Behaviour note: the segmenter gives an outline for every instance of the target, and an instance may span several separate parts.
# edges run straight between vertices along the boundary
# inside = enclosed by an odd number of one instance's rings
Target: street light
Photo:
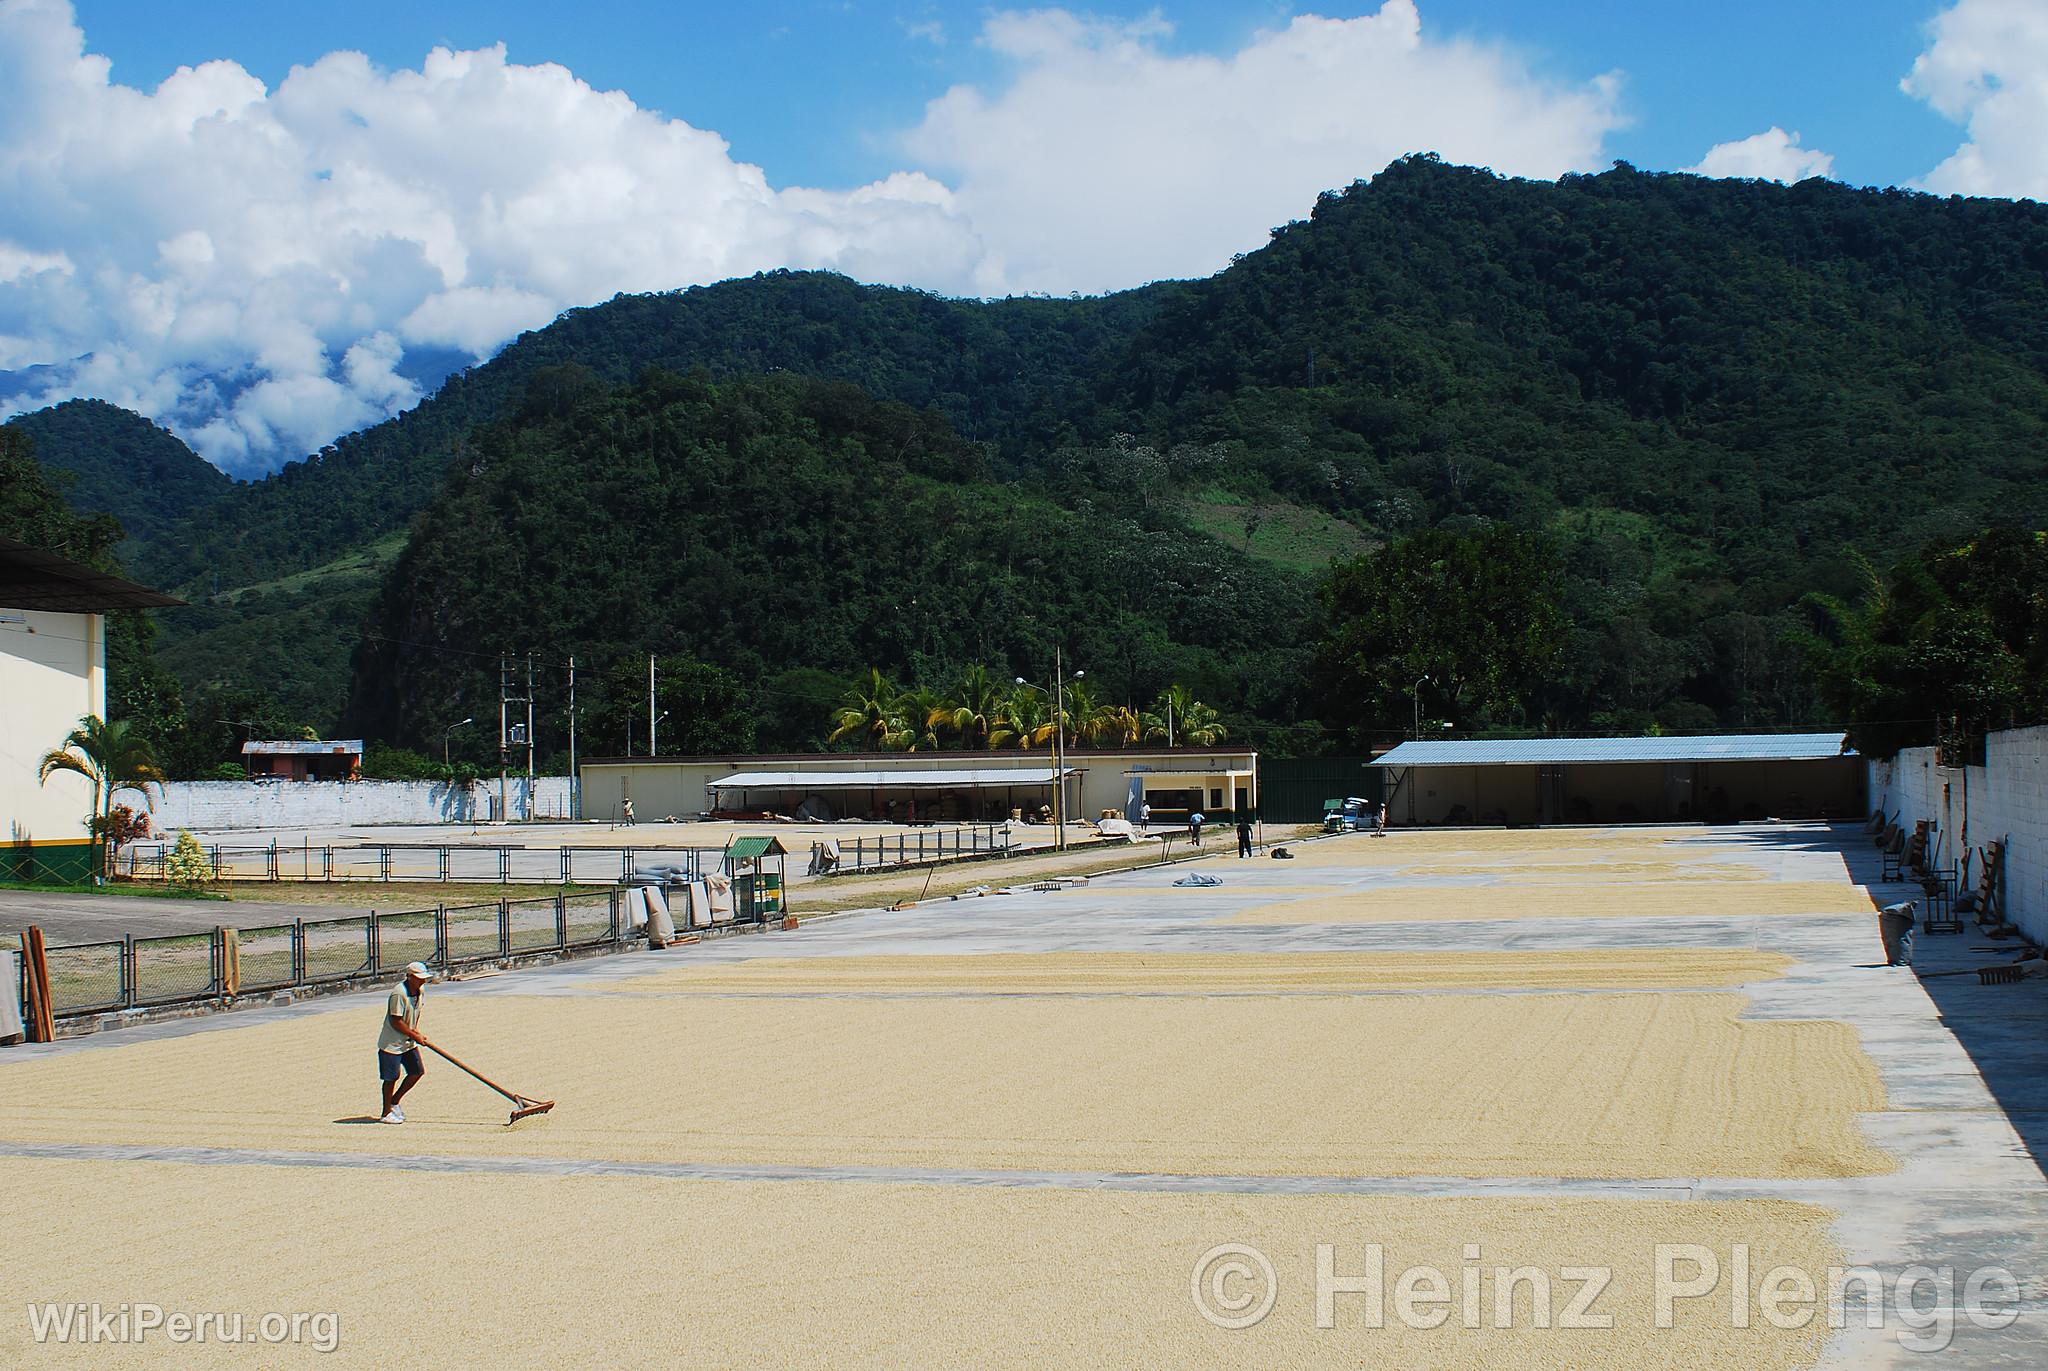
[[[657,750],[658,724],[670,716],[671,711],[663,710],[655,717],[650,726],[649,757],[656,756]]]
[[[1414,718],[1413,731],[1413,737],[1419,741],[1422,735],[1420,724],[1419,691],[1420,685],[1426,682],[1433,683],[1433,677],[1424,675],[1417,678],[1411,688],[1413,699]]]
[[[444,767],[448,767],[450,763],[450,751],[449,744],[451,732],[475,722],[472,716],[449,726],[444,731]]]
[[[1064,762],[1064,700],[1063,691],[1065,679],[1061,649],[1056,646],[1054,692],[1055,738],[1053,776],[1054,795],[1055,851],[1063,851],[1066,844],[1065,826],[1066,812],[1066,780]],[[1085,668],[1073,673],[1071,679],[1079,680],[1085,677]],[[1024,687],[1027,683],[1022,676],[1015,678],[1017,685]]]

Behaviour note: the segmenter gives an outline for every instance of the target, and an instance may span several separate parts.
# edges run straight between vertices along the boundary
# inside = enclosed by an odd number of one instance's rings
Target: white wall
[[[91,806],[91,785],[84,777],[59,772],[45,785],[38,778],[40,756],[59,745],[85,714],[105,714],[104,639],[99,615],[8,610],[9,619],[19,615],[23,622],[0,623],[0,843],[83,843],[87,840],[86,815]]]
[[[457,787],[426,781],[297,782],[285,781],[175,781],[151,790],[153,830],[169,836],[184,828],[201,831],[363,825],[457,823],[490,816],[499,791],[495,779]],[[572,815],[569,777],[537,777],[533,812],[540,818],[566,818]],[[522,775],[508,780],[507,795],[512,818],[526,818],[526,781]]]
[[[1904,749],[1893,761],[1869,763],[1869,792],[1873,809],[1881,806],[1908,830],[1920,819],[1937,824],[1937,862],[1943,866],[1969,848],[1981,848],[1990,841],[2011,838],[2004,889],[2008,918],[2037,943],[2048,942],[2048,726],[1995,732],[1987,740],[1987,766],[1960,769],[1936,767],[1933,748]],[[1981,867],[1973,861],[1970,874],[1973,884]]]

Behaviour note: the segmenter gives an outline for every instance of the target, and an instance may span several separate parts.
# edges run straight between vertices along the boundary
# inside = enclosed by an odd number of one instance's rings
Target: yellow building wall
[[[58,746],[85,714],[105,714],[104,621],[97,615],[0,609],[0,687],[0,877],[34,876],[31,866],[49,866],[71,876],[89,842],[87,816],[92,802],[90,784],[83,777],[59,772],[45,785],[37,777],[42,754]],[[43,848],[64,850],[29,854]]]

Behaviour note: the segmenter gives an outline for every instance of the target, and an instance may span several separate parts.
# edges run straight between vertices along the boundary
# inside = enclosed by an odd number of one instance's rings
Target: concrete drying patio
[[[821,920],[796,931],[588,961],[432,988],[423,1029],[511,1085],[560,1100],[555,1114],[505,1130],[499,1101],[437,1063],[398,1128],[367,1125],[377,997],[349,996],[0,1052],[0,1202],[26,1216],[0,1255],[0,1281],[22,1301],[154,1300],[168,1308],[337,1311],[340,1349],[36,1346],[16,1314],[0,1314],[0,1363],[27,1366],[538,1363],[599,1356],[616,1364],[1187,1365],[1865,1368],[1919,1364],[1908,1344],[1952,1316],[1949,1367],[2036,1367],[2048,1360],[2048,984],[1993,985],[1881,966],[1871,906],[1908,892],[1875,886],[1877,853],[1850,829],[1781,827],[1352,836],[1302,845],[1296,862],[1220,858],[1052,891]],[[2018,1320],[1980,1329],[1953,1303],[1866,1326],[1860,1293],[1844,1330],[1732,1316],[1725,1289],[1653,1327],[1652,1250],[1661,1242],[1745,1255],[1753,1289],[1771,1267],[1954,1268],[2004,1267],[2018,1281],[1981,1302]],[[1531,1327],[1526,1288],[1513,1327],[1365,1328],[1358,1296],[1341,1298],[1334,1330],[1315,1326],[1318,1244],[1348,1273],[1380,1242],[1393,1276],[1410,1264],[1563,1268],[1612,1267],[1604,1332]],[[1276,1300],[1253,1326],[1230,1330],[1201,1316],[1201,1260],[1230,1243],[1270,1260]],[[1992,960],[1970,935],[1920,941],[1921,972],[1965,970]],[[1669,891],[1690,877],[1736,896],[1674,908]],[[1220,887],[1173,887],[1190,869],[1216,874]]]

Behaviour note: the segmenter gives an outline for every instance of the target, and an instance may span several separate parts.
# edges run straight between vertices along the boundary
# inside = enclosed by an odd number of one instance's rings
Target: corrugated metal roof
[[[726,856],[736,860],[757,860],[766,855],[787,855],[787,849],[774,837],[751,836],[734,838],[726,850]]]
[[[1042,763],[1011,768],[910,769],[847,771],[739,772],[708,783],[713,789],[776,789],[805,791],[827,789],[895,789],[928,787],[977,788],[1016,785],[1051,785],[1054,775],[1052,766]],[[1067,775],[1076,774],[1077,768],[1066,768]]]
[[[0,606],[17,609],[56,612],[95,613],[121,608],[182,607],[186,602],[106,573],[100,572],[65,557],[0,537]]]
[[[336,755],[361,754],[364,750],[364,740],[253,740],[243,743],[242,752],[246,755]]]
[[[1382,767],[1644,762],[1783,761],[1827,759],[1843,755],[1847,744],[1845,733],[1812,733],[1808,734],[1718,735],[1685,737],[1561,738],[1489,740],[1411,741],[1398,746],[1372,763]]]

